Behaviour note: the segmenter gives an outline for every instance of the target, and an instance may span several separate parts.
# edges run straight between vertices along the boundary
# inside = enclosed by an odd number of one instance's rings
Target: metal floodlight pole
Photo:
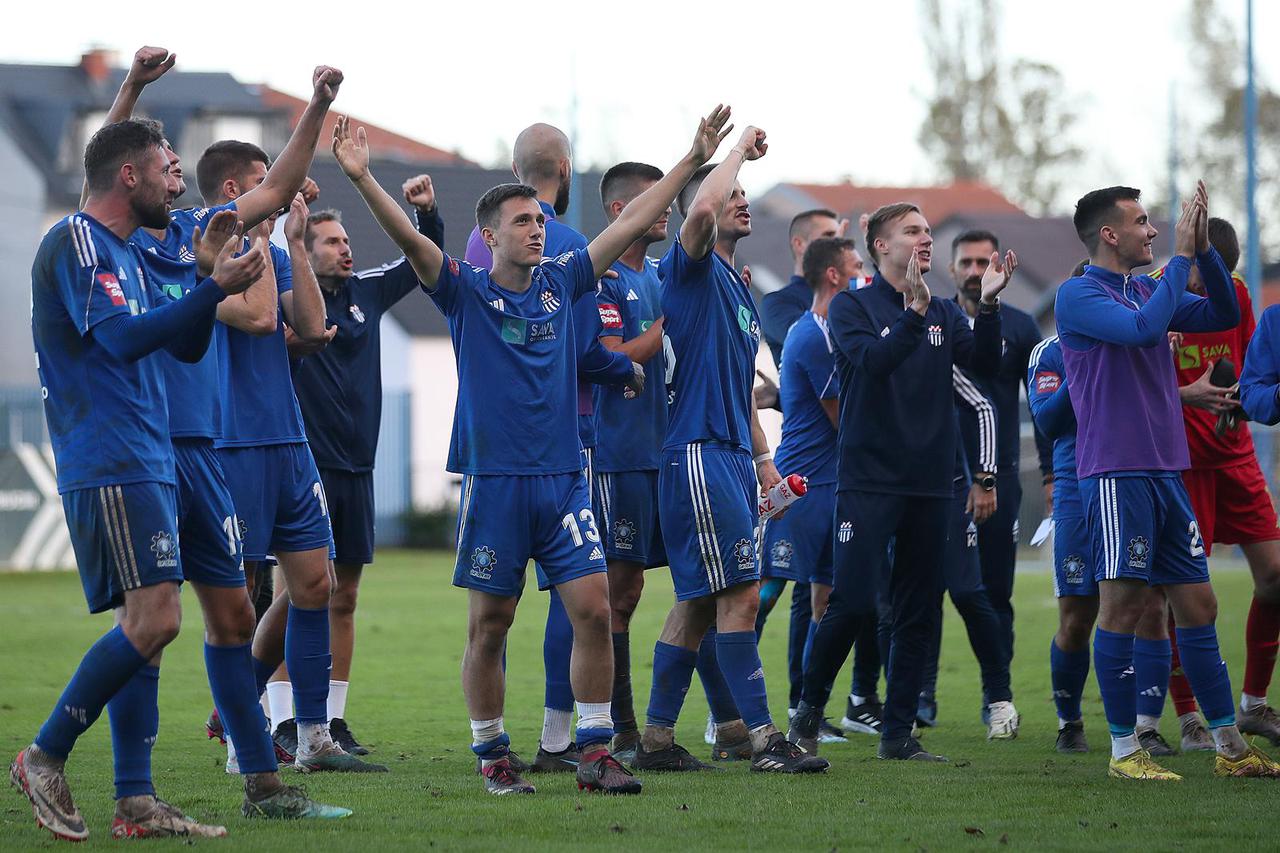
[[[1262,309],[1261,239],[1256,200],[1257,171],[1256,154],[1257,97],[1255,85],[1253,0],[1246,0],[1246,83],[1244,95],[1244,127],[1246,170],[1245,186],[1246,202],[1246,215],[1249,231],[1246,260],[1246,277],[1256,313]]]
[[[1179,133],[1176,97],[1177,82],[1171,82],[1169,92],[1169,143],[1167,167],[1168,171],[1169,201],[1169,221],[1171,225],[1177,222],[1180,216],[1180,202],[1178,190],[1178,166],[1179,156],[1178,145]],[[1174,230],[1171,226],[1168,230],[1170,243],[1170,255],[1175,254]]]

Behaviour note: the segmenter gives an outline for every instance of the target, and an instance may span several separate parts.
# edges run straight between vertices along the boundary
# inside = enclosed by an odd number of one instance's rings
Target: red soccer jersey
[[[1242,322],[1231,330],[1209,333],[1185,333],[1175,358],[1179,386],[1185,386],[1200,378],[1211,364],[1227,358],[1234,364],[1237,374],[1241,371],[1246,350],[1256,326],[1248,290],[1242,278],[1233,273]],[[1182,406],[1192,469],[1212,469],[1233,465],[1255,454],[1249,427],[1243,421],[1220,437],[1214,432],[1218,416],[1204,409]]]

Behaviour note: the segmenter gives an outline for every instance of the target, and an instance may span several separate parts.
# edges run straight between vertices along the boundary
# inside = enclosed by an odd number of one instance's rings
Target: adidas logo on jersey
[[[629,301],[638,301],[640,297],[636,293],[633,289],[629,289],[626,298]]]
[[[593,561],[600,560],[604,558],[603,554],[600,548],[598,547],[593,548],[589,556],[589,560]]]
[[[1160,698],[1164,695],[1163,692],[1158,685],[1154,685],[1140,692],[1140,695],[1156,698]]]
[[[499,311],[505,311],[505,303],[502,298],[498,298],[489,302],[490,305]]]
[[[763,667],[760,667],[751,674],[748,678],[748,680],[762,680],[765,676],[763,671]]]

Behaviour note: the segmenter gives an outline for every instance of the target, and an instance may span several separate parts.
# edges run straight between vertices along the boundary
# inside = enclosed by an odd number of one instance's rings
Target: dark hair
[[[149,148],[164,148],[164,137],[161,123],[148,119],[129,119],[106,125],[95,132],[89,141],[84,152],[84,165],[87,182],[91,191],[100,192],[109,191],[121,166],[143,154]]]
[[[1207,232],[1209,243],[1221,256],[1229,272],[1234,272],[1239,262],[1241,251],[1238,237],[1234,228],[1227,220],[1217,217],[1210,217],[1207,224]]]
[[[1085,268],[1089,263],[1089,259],[1087,258],[1077,263],[1073,268],[1069,277],[1074,278],[1081,277],[1084,273]]]
[[[843,253],[856,251],[855,241],[846,238],[825,237],[812,240],[806,248],[802,261],[803,277],[812,289],[816,289],[821,283],[821,279],[827,269],[838,265]]]
[[[491,228],[495,225],[502,206],[506,201],[515,198],[537,199],[537,190],[529,185],[517,183],[507,183],[493,187],[481,196],[476,207],[476,218],[479,228]]]
[[[794,239],[797,235],[799,228],[810,220],[819,217],[828,217],[834,219],[838,218],[836,213],[830,209],[820,208],[815,208],[796,214],[791,220],[788,232],[788,240]]]
[[[602,177],[600,186],[601,198],[607,212],[610,205],[626,196],[634,196],[636,187],[642,183],[657,182],[664,177],[663,171],[655,166],[643,163],[629,161],[616,164],[608,169]]]
[[[960,233],[953,239],[951,249],[953,257],[959,245],[969,243],[989,242],[993,245],[993,250],[998,252],[1000,248],[999,241],[995,234],[988,230],[984,229],[969,229]]]
[[[224,140],[213,143],[205,150],[199,160],[196,167],[197,185],[206,205],[214,205],[221,194],[221,186],[226,179],[239,178],[254,162],[260,162],[270,168],[270,158],[261,147],[252,143],[233,140]]]
[[[688,216],[688,210],[697,194],[701,184],[706,177],[718,165],[708,163],[697,169],[686,185],[682,188],[677,197],[677,208],[682,216]]]
[[[1073,218],[1078,237],[1092,255],[1097,251],[1100,239],[1099,230],[1102,226],[1111,222],[1120,201],[1139,201],[1142,192],[1134,188],[1122,186],[1114,186],[1089,192],[1077,202]]]
[[[307,218],[304,234],[304,248],[310,252],[315,239],[313,226],[325,222],[335,222],[341,224],[342,220],[341,211],[330,208],[310,213]]]
[[[920,209],[917,205],[907,202],[900,202],[884,205],[874,211],[868,219],[865,238],[868,250],[872,260],[878,264],[879,258],[874,246],[874,242],[886,226],[912,212],[921,213]]]

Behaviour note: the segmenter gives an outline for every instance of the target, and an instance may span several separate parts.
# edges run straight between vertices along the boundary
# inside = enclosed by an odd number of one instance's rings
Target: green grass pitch
[[[1023,727],[1015,742],[989,744],[979,721],[978,671],[957,616],[949,604],[939,690],[941,727],[926,734],[925,745],[952,758],[947,765],[892,764],[875,760],[873,739],[854,735],[848,743],[823,748],[833,767],[827,775],[786,779],[751,773],[740,762],[717,774],[646,776],[644,795],[622,799],[580,794],[568,775],[538,776],[536,796],[500,799],[486,795],[474,773],[459,677],[465,622],[466,594],[450,586],[451,554],[385,551],[366,573],[358,618],[358,644],[347,717],[390,775],[298,777],[315,797],[356,810],[347,821],[286,823],[248,822],[239,816],[240,784],[223,772],[224,751],[205,739],[202,724],[211,704],[202,659],[200,617],[194,597],[184,592],[185,623],[181,637],[165,652],[161,685],[161,734],[153,758],[158,792],[194,816],[227,825],[232,838],[198,845],[250,850],[390,849],[493,850],[497,849],[760,850],[1053,848],[1068,849],[1230,849],[1276,847],[1280,781],[1214,779],[1207,755],[1176,756],[1167,763],[1187,777],[1182,784],[1134,784],[1106,778],[1107,738],[1093,678],[1086,694],[1086,723],[1094,753],[1071,758],[1053,752],[1055,725],[1046,653],[1057,620],[1050,579],[1044,572],[1022,571],[1017,579],[1017,651],[1012,678]],[[6,761],[30,740],[87,646],[110,624],[108,618],[87,616],[76,575],[63,573],[0,575],[0,743]],[[541,726],[543,594],[530,594],[523,603],[510,641],[507,723],[516,749],[531,758]],[[112,801],[109,731],[105,716],[82,739],[69,765],[69,781],[92,831],[88,845],[116,845],[109,835]],[[1220,557],[1213,562],[1221,606],[1219,631],[1237,692],[1243,664],[1242,635],[1251,586],[1241,563]],[[668,575],[652,570],[633,628],[635,691],[641,714],[648,694],[652,646],[672,598]],[[47,848],[56,842],[35,826],[26,800],[11,789],[0,801],[0,848]],[[785,601],[768,626],[762,651],[776,720],[785,714]],[[681,722],[678,739],[701,756],[706,706],[695,679]],[[1166,710],[1164,734],[1177,742],[1172,707]],[[845,668],[837,695],[849,684]],[[1040,555],[1024,555],[1031,569]]]

